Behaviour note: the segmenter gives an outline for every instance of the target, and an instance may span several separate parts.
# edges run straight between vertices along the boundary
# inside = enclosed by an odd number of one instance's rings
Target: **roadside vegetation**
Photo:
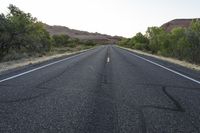
[[[125,38],[120,41],[119,44],[121,46],[130,48],[140,50],[154,54],[160,55],[168,57],[171,57],[197,64],[200,64],[200,21],[196,20],[191,23],[190,27],[186,28],[183,28],[179,27],[175,28],[170,32],[165,31],[162,27],[149,27],[144,35],[141,33],[137,33],[134,37],[130,38]]]
[[[26,13],[22,11],[14,5],[10,5],[8,8],[10,13],[6,14],[0,14],[0,62],[19,59],[23,58],[32,57],[38,57],[51,54],[61,53],[68,52],[72,52],[85,49],[92,47],[96,45],[95,42],[89,41],[80,41],[79,39],[73,38],[68,37],[70,36],[64,35],[56,35],[50,36],[50,35],[45,29],[42,22],[39,22],[36,18],[32,17],[30,13]]]

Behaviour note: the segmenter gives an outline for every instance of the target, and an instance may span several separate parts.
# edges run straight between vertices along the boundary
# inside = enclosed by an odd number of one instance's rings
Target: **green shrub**
[[[60,34],[62,35],[54,35],[52,36],[53,40],[53,42],[54,46],[58,47],[67,46],[69,42],[69,36],[64,34]]]
[[[94,41],[90,40],[87,40],[84,44],[87,46],[95,46],[96,45]]]
[[[20,54],[28,53],[36,53],[34,54],[48,52],[51,48],[51,39],[49,33],[43,28],[43,24],[39,22],[28,13],[25,13],[15,6],[13,5],[8,6],[9,12],[7,15],[1,14],[0,17],[0,60],[2,60],[5,56],[10,57],[7,55],[11,54],[10,59],[12,55],[19,55],[20,58]],[[18,54],[13,54],[16,53]]]
[[[166,56],[174,57],[179,59],[188,61],[193,63],[200,64],[200,21],[196,20],[191,23],[191,24],[189,28],[183,28],[179,27],[175,28],[170,32],[166,32],[163,28],[155,27],[151,27],[147,29],[146,35],[142,35],[141,33],[137,33],[135,37],[129,38],[125,38],[120,41],[119,44],[121,46],[132,48],[140,50],[150,51],[151,53]]]
[[[134,46],[134,48],[139,50],[146,51],[148,49],[148,45],[143,43],[136,43]]]

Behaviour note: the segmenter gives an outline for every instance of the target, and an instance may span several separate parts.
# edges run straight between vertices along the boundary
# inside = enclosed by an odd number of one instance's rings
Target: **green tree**
[[[9,49],[9,43],[11,40],[11,36],[8,29],[9,29],[10,22],[7,20],[4,14],[0,14],[0,58],[1,58],[6,54],[8,53]]]
[[[132,43],[135,49],[144,50],[149,50],[149,46],[147,45],[149,45],[149,41],[148,38],[141,33],[140,32],[135,35],[137,36],[135,36],[131,39],[132,41]]]
[[[200,63],[200,21],[197,20],[192,22],[190,27],[189,28],[186,33],[186,36],[189,43],[188,50],[188,55],[190,59],[190,61],[197,63]]]
[[[166,49],[168,49],[169,43],[169,35],[163,28],[155,27],[152,27],[148,28],[148,29],[146,33],[146,35],[149,40],[149,47],[152,52],[153,53],[158,54],[158,53],[160,54],[164,54],[165,56],[166,52],[167,54]]]
[[[171,31],[170,36],[170,42],[168,48],[168,55],[171,56],[181,59],[185,58],[186,57],[187,49],[189,42],[187,40],[185,32],[186,32],[185,28],[178,27],[176,28],[175,28]]]
[[[32,54],[39,53],[44,53],[50,50],[51,48],[51,41],[49,33],[43,28],[43,24],[37,21],[37,19],[32,17],[30,13],[25,13],[15,6],[11,4],[8,8],[10,12],[6,15],[1,14],[0,17],[0,48],[1,54],[0,52],[1,59],[6,55],[13,52],[20,54],[25,53],[34,53]]]
[[[122,38],[119,42],[119,44],[120,46],[129,47],[128,44],[129,46],[130,39],[126,38]]]
[[[119,43],[119,45],[126,47],[142,50],[146,50],[150,51],[155,54],[160,54],[164,56],[169,56],[188,61],[195,63],[200,63],[200,21],[198,20],[194,20],[188,28],[184,28],[178,27],[174,28],[171,32],[166,32],[163,28],[157,27],[150,27],[148,28],[145,36],[140,33],[137,33],[135,37],[130,38],[126,38],[122,39]]]

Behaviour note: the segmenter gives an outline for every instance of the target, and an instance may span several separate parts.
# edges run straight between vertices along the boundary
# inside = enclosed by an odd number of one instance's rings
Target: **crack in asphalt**
[[[43,92],[34,96],[33,96],[22,98],[10,100],[1,100],[0,102],[1,104],[4,103],[8,103],[6,104],[20,102],[24,102],[39,98],[40,97],[44,97],[49,94],[53,93],[55,90],[56,89],[48,88],[39,88],[37,89],[42,89],[49,90],[47,92]]]
[[[94,91],[88,93],[91,93],[91,104],[92,108],[91,112],[92,112],[89,116],[87,122],[91,124],[87,125],[86,126],[84,129],[85,132],[102,132],[106,131],[113,132],[119,131],[118,118],[116,108],[116,103],[111,100],[112,99],[113,99],[112,95],[113,90],[111,86],[110,78],[111,78],[109,73],[111,72],[111,68],[109,63],[106,62],[107,57],[110,56],[110,52],[109,48],[108,48],[103,61],[104,61],[101,68],[100,72],[97,72],[98,82],[97,86],[96,86]],[[110,114],[109,118],[107,118],[107,115]],[[107,122],[106,119],[109,119]],[[109,100],[110,102],[107,101]]]
[[[168,111],[166,110],[171,111],[173,111],[183,113],[185,113],[186,110],[182,107],[180,103],[167,91],[167,88],[171,88],[172,86],[172,88],[176,87],[174,88],[184,89],[188,89],[188,87],[178,86],[167,85],[153,84],[134,84],[137,85],[154,86],[156,86],[161,87],[163,94],[166,95],[175,106],[175,108],[163,107],[164,106],[150,105],[136,105],[136,106],[138,109],[140,113],[140,120],[142,123],[141,128],[143,128],[142,133],[147,133],[146,121],[144,115],[143,110],[148,108],[151,109],[158,109]],[[135,64],[129,60],[128,59],[124,54],[119,51],[115,49],[114,50],[116,53],[122,55],[118,57],[122,58],[122,60],[126,61],[129,65],[133,66],[133,67],[137,65]],[[199,132],[200,132],[198,127],[190,120],[189,120],[193,127]],[[199,88],[189,88],[193,90],[199,91]]]
[[[179,102],[168,93],[165,86],[162,86],[162,90],[165,95],[172,101],[176,108],[172,108],[159,106],[153,105],[144,105],[139,107],[144,108],[154,108],[158,109],[167,110],[179,112],[185,112],[185,108],[184,110],[183,108]]]
[[[6,104],[4,103],[9,103],[24,102],[38,98],[43,96],[43,97],[57,90],[55,89],[42,86],[46,84],[47,84],[47,83],[60,77],[65,73],[68,71],[70,71],[73,66],[78,64],[81,63],[87,59],[90,59],[86,57],[90,56],[88,54],[85,58],[84,56],[84,60],[83,58],[81,61],[73,63],[73,64],[67,67],[62,71],[53,76],[42,82],[38,84],[34,87],[33,86],[34,90],[37,89],[48,90],[47,92],[43,92],[35,95],[33,96],[28,97],[30,96],[28,96],[24,98],[20,98],[11,100],[0,100],[0,104],[2,103]],[[0,84],[0,86],[7,87],[13,87],[13,90],[16,86],[15,84],[15,86],[8,84]],[[92,55],[96,55],[102,50],[100,50],[97,52],[92,53]],[[22,86],[17,86],[20,87]]]
[[[124,102],[115,96],[115,88],[113,88],[113,84],[117,85],[119,83],[112,83],[113,73],[112,69],[113,65],[112,62],[106,63],[107,56],[111,58],[110,50],[109,46],[105,55],[104,61],[100,71],[95,70],[93,67],[89,66],[88,68],[95,73],[98,80],[97,82],[97,86],[94,90],[90,90],[86,91],[83,89],[79,91],[82,93],[87,93],[89,98],[86,104],[86,107],[88,106],[91,114],[88,114],[89,117],[85,120],[87,124],[83,125],[83,131],[89,131],[87,130],[98,131],[104,131],[105,128],[111,132],[120,132],[119,117],[118,106],[122,106],[128,108],[132,113],[137,111],[139,118],[139,128],[140,132],[144,133],[148,133],[147,126],[147,120],[145,119],[145,115],[144,110],[149,109],[156,109],[166,111],[171,111],[179,113],[186,113],[186,110],[181,104],[182,103],[178,100],[171,94],[169,89],[188,89],[189,87],[170,85],[161,84],[141,83],[133,84],[134,87],[139,86],[143,89],[157,89],[161,89],[161,95],[169,104],[171,101],[170,107],[166,107],[165,105],[145,105],[133,104],[130,102]],[[56,91],[60,87],[53,88],[45,86],[53,80],[60,78],[64,74],[69,71],[76,65],[80,65],[84,62],[89,62],[89,56],[94,56],[98,54],[102,49],[89,55],[89,54],[83,58],[79,61],[75,61],[61,71],[54,75],[49,77],[44,81],[41,82],[32,88],[30,89],[34,92],[32,96],[28,96],[24,98],[15,99],[11,100],[0,100],[0,104],[3,103],[9,103],[24,102],[46,96]],[[127,57],[117,50],[115,50],[117,53],[122,55],[121,59],[125,60],[128,64],[132,66],[136,66],[138,64],[135,64],[126,58]],[[187,113],[186,118],[199,133],[199,126],[196,126],[194,122],[189,119]],[[5,87],[17,87],[7,84],[0,84],[0,86]],[[108,121],[105,120],[105,119],[108,113],[110,118]],[[198,88],[189,88],[190,89],[195,90],[199,92]],[[86,108],[83,103],[80,108],[82,109]],[[83,110],[83,112],[79,110],[81,114],[85,115]],[[73,123],[74,128],[77,128]],[[34,95],[35,91],[37,93]],[[123,88],[121,85],[121,89]],[[98,128],[102,128],[101,130]],[[102,122],[106,121],[105,123]],[[109,126],[105,125],[108,124]],[[132,88],[127,88],[130,89]]]

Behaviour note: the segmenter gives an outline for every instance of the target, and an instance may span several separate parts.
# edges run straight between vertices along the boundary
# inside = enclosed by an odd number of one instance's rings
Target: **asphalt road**
[[[54,60],[5,73],[0,76],[0,132],[4,133],[37,133],[42,132],[53,133],[57,132],[70,133],[200,133],[200,82],[200,73],[150,57],[137,55],[122,49],[110,45],[108,46],[102,46],[77,55],[66,58]]]

